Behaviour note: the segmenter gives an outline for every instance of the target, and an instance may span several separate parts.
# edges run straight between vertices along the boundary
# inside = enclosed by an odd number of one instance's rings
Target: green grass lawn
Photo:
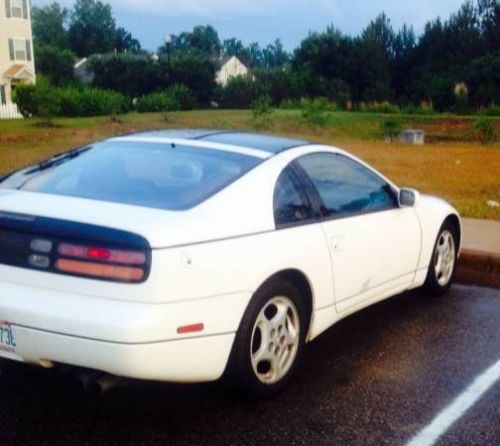
[[[489,200],[500,201],[500,143],[484,146],[479,143],[474,127],[474,118],[442,115],[436,116],[400,116],[406,128],[420,128],[426,131],[427,144],[422,147],[384,142],[379,124],[390,117],[378,114],[337,112],[328,114],[328,124],[322,128],[317,128],[303,121],[299,111],[278,110],[274,113],[268,125],[259,131],[297,137],[321,143],[333,144],[346,149],[373,165],[399,185],[414,187],[422,192],[440,196],[450,201],[464,216],[500,220],[500,208],[492,208],[485,203]],[[70,119],[55,119],[48,123],[33,119],[9,121],[0,121],[0,174],[7,172],[43,159],[53,154],[105,137],[148,129],[171,128],[207,128],[255,130],[249,111],[212,110],[161,114],[130,114],[113,118],[109,117]],[[498,133],[500,135],[500,119],[493,119]]]

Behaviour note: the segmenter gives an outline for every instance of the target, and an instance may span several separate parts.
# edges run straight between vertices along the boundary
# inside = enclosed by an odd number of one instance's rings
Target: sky
[[[162,43],[165,35],[179,33],[186,30],[191,30],[194,26],[210,24],[216,28],[221,39],[235,37],[240,39],[246,44],[257,41],[264,46],[280,37],[287,50],[292,51],[310,31],[324,31],[328,25],[333,24],[346,34],[357,35],[375,17],[381,12],[386,12],[396,29],[405,23],[412,25],[417,32],[421,32],[426,22],[437,17],[446,18],[460,7],[464,0],[221,0],[107,0],[112,5],[117,24],[127,29],[137,38],[145,49],[156,50]],[[41,6],[52,2],[51,0],[33,0],[32,5]],[[63,6],[71,7],[74,0],[58,0]]]

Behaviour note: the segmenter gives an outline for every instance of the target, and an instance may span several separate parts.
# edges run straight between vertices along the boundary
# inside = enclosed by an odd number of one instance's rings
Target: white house
[[[74,73],[75,77],[81,81],[82,83],[89,84],[93,82],[94,78],[93,72],[89,68],[89,59],[85,57],[77,60],[74,65]]]
[[[216,80],[217,84],[224,86],[228,83],[229,79],[239,76],[247,76],[250,72],[249,68],[235,56],[232,56],[221,59],[221,67],[216,75]]]
[[[30,11],[30,5],[28,0],[0,0],[0,106],[4,111],[13,108],[8,106],[12,103],[13,92],[18,84],[24,82],[34,83],[36,80],[32,41],[32,33]]]

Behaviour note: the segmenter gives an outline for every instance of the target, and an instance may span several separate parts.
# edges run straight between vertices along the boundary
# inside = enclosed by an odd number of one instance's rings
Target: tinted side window
[[[274,194],[274,212],[275,222],[277,227],[295,224],[299,224],[313,218],[313,211],[305,193],[304,192],[298,179],[291,168],[287,168],[281,174],[277,182]]]
[[[312,181],[324,205],[323,213],[327,216],[345,215],[387,209],[395,207],[394,195],[385,181],[366,167],[347,157],[340,155],[325,153],[306,155],[297,161]]]

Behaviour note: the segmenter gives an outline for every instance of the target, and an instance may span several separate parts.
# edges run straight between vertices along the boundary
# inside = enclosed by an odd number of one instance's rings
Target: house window
[[[26,54],[26,41],[21,39],[14,39],[14,44],[15,60],[21,60],[23,61],[27,59]]]
[[[9,39],[9,45],[10,59],[13,61],[31,61],[32,56],[31,55],[31,44],[30,40],[20,39]]]
[[[5,87],[4,85],[0,85],[0,105],[5,105],[6,103],[6,92]]]
[[[24,0],[6,0],[7,11],[7,15],[14,18],[27,18],[27,2]],[[10,11],[10,16],[9,14]]]

